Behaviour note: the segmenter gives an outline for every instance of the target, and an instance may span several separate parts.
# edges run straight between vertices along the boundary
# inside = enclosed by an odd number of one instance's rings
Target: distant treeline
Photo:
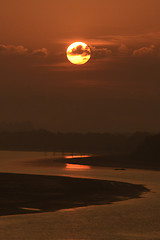
[[[137,148],[143,144],[149,136],[149,134],[145,132],[139,132],[132,134],[115,134],[103,133],[105,134],[97,133],[89,133],[85,134],[77,133],[54,133],[43,129],[28,131],[10,132],[5,131],[0,132],[0,150],[13,150],[36,151],[46,151],[44,152],[51,151],[55,152],[58,151],[62,152],[97,153],[102,153],[100,154],[107,153],[111,154],[128,153],[135,152]]]
[[[148,136],[136,150],[132,155],[134,158],[135,159],[142,161],[150,161],[160,163],[160,134],[155,134],[157,135]]]

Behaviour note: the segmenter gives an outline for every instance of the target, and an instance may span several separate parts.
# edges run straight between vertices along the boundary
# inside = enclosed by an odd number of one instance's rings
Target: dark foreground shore
[[[132,198],[136,198],[140,197],[142,193],[150,191],[142,185],[138,185],[134,184],[111,181],[90,179],[85,179],[65,177],[53,176],[30,175],[24,174],[0,173],[0,215],[8,215],[21,214],[54,211],[62,209],[93,205],[107,204],[113,202],[120,201]]]

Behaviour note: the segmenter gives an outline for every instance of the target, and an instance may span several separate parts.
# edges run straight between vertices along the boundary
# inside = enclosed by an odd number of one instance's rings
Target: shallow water
[[[129,200],[112,204],[100,206],[94,206],[57,211],[52,213],[41,213],[24,215],[10,216],[6,216],[0,217],[0,239],[5,240],[73,240],[104,240],[156,240],[160,240],[160,172],[156,171],[140,170],[128,169],[124,171],[121,170],[117,171],[111,168],[103,168],[93,167],[84,168],[81,166],[74,168],[74,166],[61,165],[49,166],[33,166],[30,164],[26,164],[32,160],[45,158],[44,153],[26,152],[0,152],[0,166],[1,172],[9,172],[26,173],[52,175],[59,175],[77,177],[83,177],[122,181],[125,182],[145,184],[144,185],[151,189],[150,193],[144,194],[143,198]],[[51,155],[46,156],[50,159]]]

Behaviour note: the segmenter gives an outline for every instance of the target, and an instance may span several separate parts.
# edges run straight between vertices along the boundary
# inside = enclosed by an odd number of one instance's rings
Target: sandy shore
[[[0,194],[0,215],[8,215],[21,214],[54,211],[61,209],[78,207],[92,205],[108,204],[113,202],[120,201],[132,198],[136,198],[140,197],[142,193],[149,191],[148,189],[141,185],[111,181],[101,180],[87,179],[53,176],[32,175],[26,174],[0,173]]]

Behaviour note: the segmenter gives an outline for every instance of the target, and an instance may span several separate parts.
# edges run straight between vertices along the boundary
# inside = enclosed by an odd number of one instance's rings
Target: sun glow
[[[84,64],[90,59],[91,55],[91,51],[89,47],[86,43],[82,42],[76,42],[74,43],[73,43],[68,47],[66,52],[67,56],[68,59],[71,63],[79,65]]]

